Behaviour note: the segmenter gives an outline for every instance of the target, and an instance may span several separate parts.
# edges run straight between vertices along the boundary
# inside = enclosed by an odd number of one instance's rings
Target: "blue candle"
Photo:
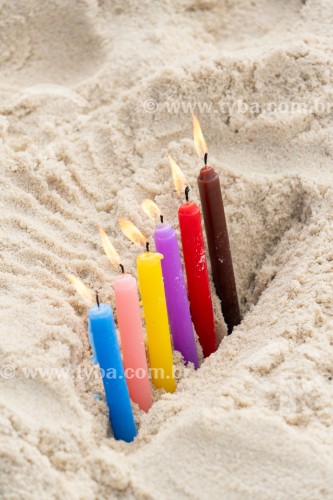
[[[105,304],[101,304],[91,307],[88,312],[89,324],[89,337],[92,345],[94,357],[93,360],[100,365],[101,372],[109,413],[110,420],[115,439],[123,440],[130,443],[136,437],[137,433],[127,386],[124,371],[120,350],[117,338],[112,311],[109,305]]]

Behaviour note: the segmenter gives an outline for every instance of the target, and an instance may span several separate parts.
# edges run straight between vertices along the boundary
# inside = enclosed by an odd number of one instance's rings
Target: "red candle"
[[[200,208],[194,203],[188,201],[188,187],[185,191],[187,201],[180,206],[178,210],[178,215],[187,280],[188,290],[192,320],[203,350],[204,357],[208,357],[211,354],[216,351],[216,336],[213,311],[204,243],[201,220]],[[186,183],[184,176],[176,163],[169,157],[172,172],[176,188],[179,194]]]

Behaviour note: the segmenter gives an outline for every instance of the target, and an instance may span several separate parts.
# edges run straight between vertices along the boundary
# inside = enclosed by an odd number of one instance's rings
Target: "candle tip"
[[[128,239],[139,246],[146,242],[146,238],[136,226],[129,220],[125,218],[120,218],[119,223],[120,227],[122,231]]]
[[[96,291],[96,302],[99,309],[100,305],[100,304],[98,291]]]
[[[207,151],[204,155],[204,163],[206,167],[207,165],[208,155]]]
[[[146,242],[146,251],[149,252],[149,242]]]
[[[161,213],[160,217],[160,221],[162,225],[164,221],[164,217]]]
[[[188,203],[189,200],[189,193],[190,189],[187,185],[186,187],[185,190],[185,198]]]
[[[123,264],[120,263],[119,266],[121,270],[122,274],[126,273],[125,272],[125,270]]]
[[[193,126],[193,133],[195,149],[199,157],[201,158],[204,153],[205,155],[208,151],[206,143],[201,129],[200,124],[197,118],[194,114],[192,114]]]
[[[145,214],[152,219],[155,220],[161,217],[161,213],[159,208],[156,203],[149,199],[145,199],[142,203],[141,206]]]
[[[109,260],[116,269],[120,262],[120,257],[118,253],[114,247],[106,234],[105,230],[104,229],[101,225],[98,225],[98,227],[100,235],[103,248]]]
[[[180,168],[170,155],[168,157],[169,159],[172,175],[175,187],[179,197],[181,197],[182,194],[187,182],[185,177],[181,169]]]

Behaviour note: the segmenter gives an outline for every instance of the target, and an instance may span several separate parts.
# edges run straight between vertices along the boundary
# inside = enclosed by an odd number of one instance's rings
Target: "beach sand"
[[[0,180],[1,184],[0,265],[0,386],[0,496],[5,499],[66,498],[257,498],[324,498],[333,496],[333,167],[333,79],[332,2],[328,0],[179,0],[145,2],[136,0],[34,1],[6,0],[0,5]],[[184,171],[191,188],[191,198],[198,203],[196,178],[202,162],[194,152],[190,111],[197,113],[210,151],[209,162],[220,174],[243,321],[227,338],[217,296],[213,296],[220,347],[198,370],[184,369],[175,395],[154,393],[154,405],[147,415],[134,408],[139,434],[133,445],[112,439],[101,381],[92,374],[91,354],[87,334],[86,305],[65,278],[70,271],[99,292],[102,300],[114,304],[112,281],[116,275],[103,253],[96,225],[102,223],[121,256],[126,269],[136,275],[135,260],[139,250],[119,232],[118,218],[129,217],[149,236],[155,227],[139,207],[147,196],[158,203],[168,221],[177,226],[178,198],[173,188],[167,156],[171,154]],[[183,365],[175,354],[177,366]]]

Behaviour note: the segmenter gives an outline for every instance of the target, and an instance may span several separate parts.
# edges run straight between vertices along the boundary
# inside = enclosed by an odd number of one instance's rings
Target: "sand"
[[[96,1],[5,0],[0,7],[0,178],[1,182],[0,269],[1,359],[0,496],[5,499],[66,498],[70,499],[113,498],[318,498],[333,497],[333,214],[332,165],[333,148],[332,105],[333,90],[332,39],[333,6],[330,0],[246,0]],[[201,164],[193,149],[190,111],[197,112],[210,150],[210,161],[221,177],[243,321],[197,372],[186,367],[174,395],[154,393],[155,402],[148,415],[134,409],[140,435],[131,445],[115,441],[108,430],[108,417],[98,373],[92,375],[85,305],[66,280],[67,271],[76,274],[91,288],[98,289],[103,300],[113,302],[112,281],[116,275],[103,253],[95,224],[103,224],[130,272],[134,272],[138,249],[119,234],[118,217],[128,216],[148,235],[154,227],[139,208],[144,197],[154,198],[170,222],[177,225],[176,211],[179,201],[172,185],[167,154],[173,155],[189,180],[192,199],[199,202],[195,179]],[[219,341],[226,331],[215,294],[214,301]]]

